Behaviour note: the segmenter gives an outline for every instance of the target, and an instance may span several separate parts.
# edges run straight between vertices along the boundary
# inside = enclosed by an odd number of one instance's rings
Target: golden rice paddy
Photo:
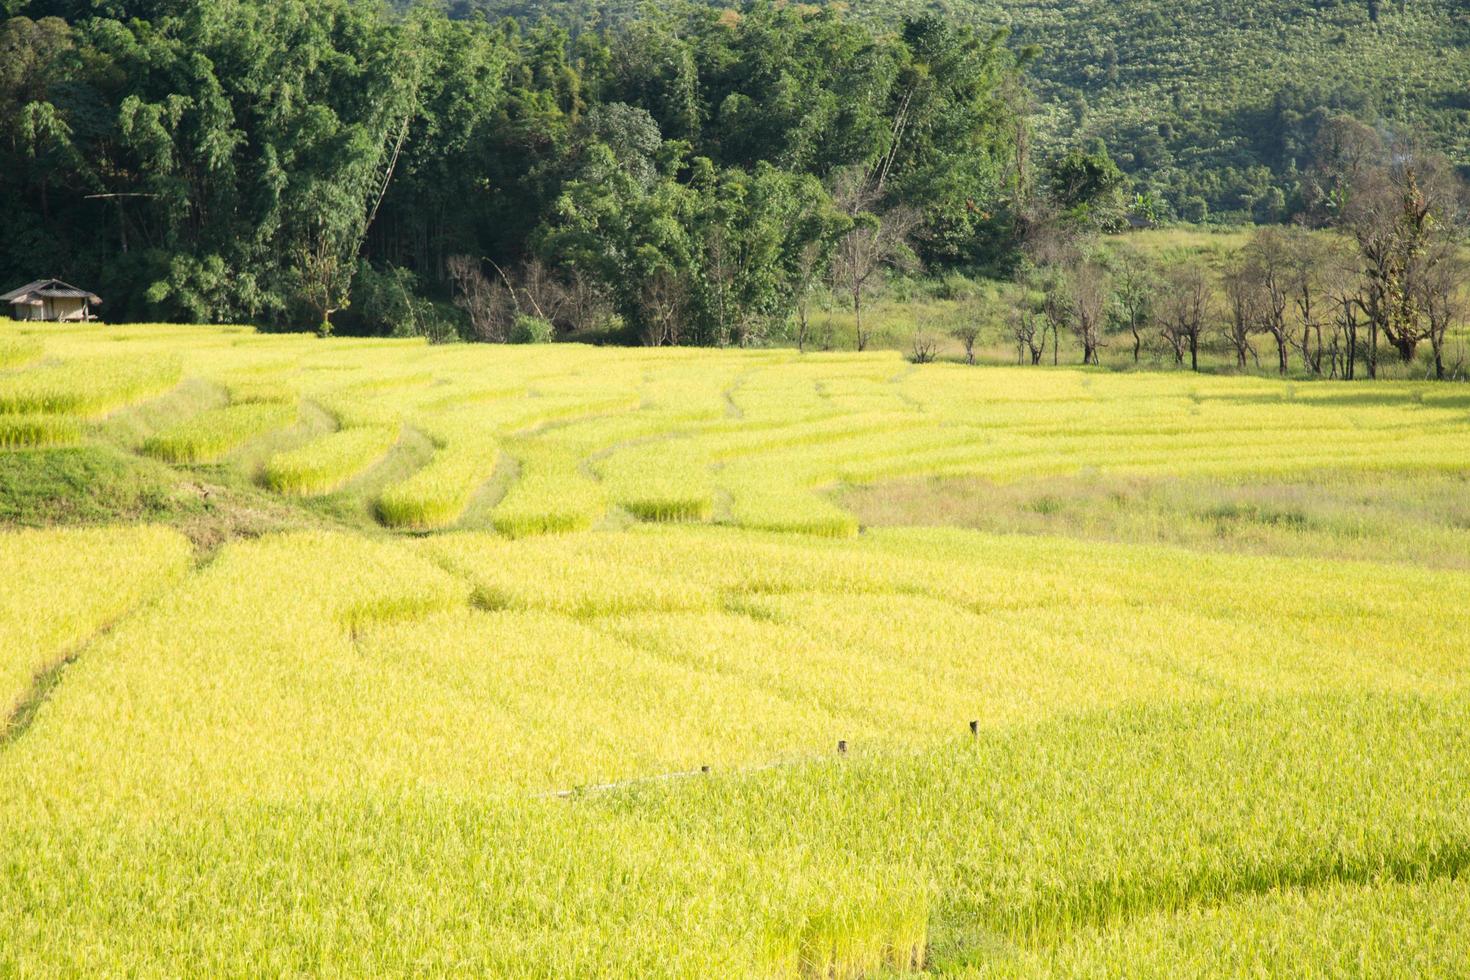
[[[1470,775],[1470,572],[1393,555],[1370,560],[936,527],[865,527],[832,488],[894,480],[970,478],[998,485],[1089,475],[1230,482],[1344,473],[1434,479],[1470,472],[1470,395],[1435,385],[1299,383],[1241,377],[912,366],[890,355],[466,346],[257,335],[235,327],[0,327],[0,429],[16,454],[107,442],[168,461],[187,483],[219,482],[318,520],[316,529],[237,538],[205,554],[168,526],[53,527],[0,530],[0,961],[1,975],[945,976],[1460,975],[1470,958]]]

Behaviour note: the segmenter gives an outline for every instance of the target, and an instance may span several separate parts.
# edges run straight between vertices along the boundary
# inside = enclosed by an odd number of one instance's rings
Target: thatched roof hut
[[[82,321],[94,319],[92,307],[103,303],[98,296],[57,279],[51,278],[34,281],[0,296],[0,303],[12,305],[14,319],[21,320],[64,321]]]

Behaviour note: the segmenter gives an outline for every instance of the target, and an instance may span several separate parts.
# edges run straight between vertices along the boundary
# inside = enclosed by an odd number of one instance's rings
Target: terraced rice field
[[[1470,545],[1462,502],[1470,465],[1470,394],[1429,384],[1296,384],[1245,378],[912,366],[887,355],[473,347],[262,336],[231,327],[1,328],[0,402],[13,454],[53,452],[56,440],[166,458],[183,486],[218,485],[312,520],[310,529],[235,538],[205,553],[173,526],[0,530],[0,869],[0,975],[953,976],[1462,975],[1470,958],[1470,740]],[[1239,492],[1285,479],[1343,496],[1379,478],[1445,495],[1411,547],[1369,553],[1378,525],[1271,524],[1250,548],[932,526],[869,526],[834,488],[963,480],[1024,495],[1036,519],[1071,504],[1069,481],[1159,481]],[[25,437],[39,417],[67,424]]]

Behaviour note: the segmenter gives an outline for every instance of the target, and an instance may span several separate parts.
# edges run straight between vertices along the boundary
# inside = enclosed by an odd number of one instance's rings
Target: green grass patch
[[[1442,568],[1470,568],[1470,482],[1463,473],[1415,470],[1362,472],[1328,470],[1291,476],[1258,475],[1229,478],[1105,475],[1037,477],[1008,483],[967,476],[911,479],[844,488],[833,498],[870,526],[956,526],[1001,533],[1014,532],[1145,543],[1163,542],[1194,548],[1334,559],[1407,562]]]
[[[141,459],[109,446],[92,445],[0,453],[0,523],[31,526],[108,523],[156,522],[175,515],[181,507],[172,470],[152,460]]]

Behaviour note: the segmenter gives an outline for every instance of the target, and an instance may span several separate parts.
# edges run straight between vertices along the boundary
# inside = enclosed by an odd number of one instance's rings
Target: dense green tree
[[[1470,23],[1459,0],[1429,0],[1369,6],[1361,0],[1113,0],[1104,4],[1056,0],[851,0],[849,21],[864,21],[898,32],[907,20],[933,14],[945,22],[1008,29],[1008,43],[1017,53],[1033,45],[1045,51],[1030,72],[1037,98],[1033,141],[1043,157],[1056,158],[1098,136],[1106,139],[1123,171],[1156,194],[1166,217],[1189,215],[1238,222],[1272,210],[1278,193],[1292,212],[1298,175],[1310,167],[1310,149],[1322,119],[1346,113],[1376,126],[1419,129],[1461,166],[1470,165],[1470,106],[1464,80],[1470,72]],[[636,0],[456,0],[465,15],[533,18],[550,15],[572,25],[601,27],[637,16]],[[709,7],[724,8],[725,0],[708,0]]]
[[[515,269],[537,256],[554,280],[607,290],[627,325],[651,342],[755,343],[787,316],[822,275],[856,214],[833,205],[838,175],[856,174],[866,210],[917,214],[912,240],[930,263],[974,262],[1003,253],[1025,158],[1015,96],[1021,64],[1000,33],[925,16],[886,32],[835,7],[756,2],[728,11],[693,2],[649,6],[625,18],[493,23],[461,5],[458,21],[427,5],[393,10],[366,0],[194,0],[64,4],[37,0],[0,25],[0,191],[12,220],[0,251],[0,274],[20,281],[47,273],[76,278],[107,294],[109,316],[248,321],[298,328],[390,331],[384,310],[419,321],[415,305],[395,292],[448,301],[451,257]]]
[[[1106,148],[1099,140],[1086,150],[1077,149],[1068,153],[1051,168],[1049,190],[1052,203],[1064,220],[1103,231],[1118,231],[1123,226],[1126,215],[1126,201],[1127,179],[1108,153]]]

